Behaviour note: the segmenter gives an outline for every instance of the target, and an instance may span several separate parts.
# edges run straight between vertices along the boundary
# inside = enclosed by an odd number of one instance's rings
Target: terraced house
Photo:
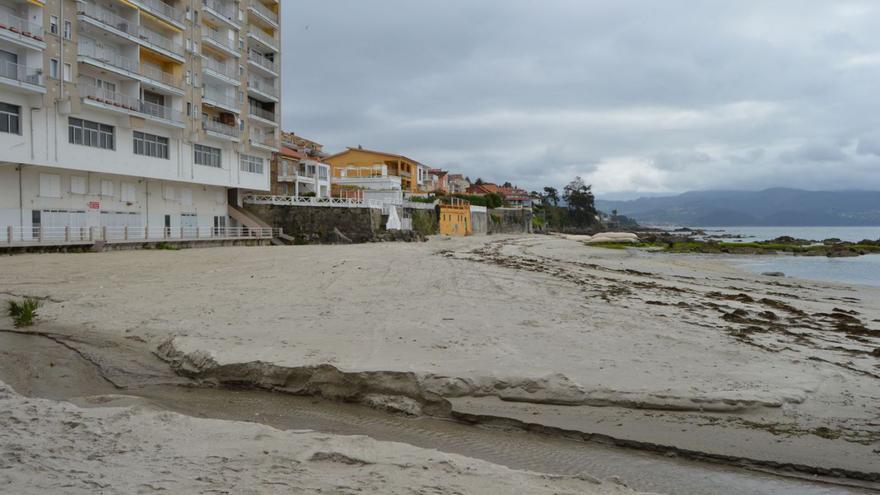
[[[48,228],[125,227],[147,232],[153,227],[170,236],[186,236],[187,229],[227,227],[229,211],[244,190],[269,191],[269,161],[279,149],[280,87],[280,0],[2,0],[0,6],[0,238],[37,236]]]

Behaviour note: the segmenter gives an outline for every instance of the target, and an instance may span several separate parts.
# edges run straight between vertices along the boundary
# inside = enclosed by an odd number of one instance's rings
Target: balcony
[[[207,56],[203,56],[202,61],[202,65],[205,76],[211,77],[222,82],[236,86],[240,86],[241,83],[238,77],[238,69],[236,65],[222,62]]]
[[[277,14],[265,6],[257,0],[252,0],[249,5],[249,11],[254,13],[256,17],[276,29],[279,27],[278,23],[279,19]]]
[[[276,137],[274,133],[268,133],[258,128],[251,127],[249,139],[251,146],[257,148],[273,152],[279,151]]]
[[[252,27],[248,29],[248,36],[252,38],[262,45],[267,49],[277,53],[278,51],[278,43],[276,39],[272,36],[261,30],[257,28]]]
[[[182,63],[186,60],[183,56],[184,50],[182,45],[167,37],[154,31],[138,25],[133,21],[122,17],[104,8],[93,4],[79,3],[78,14],[83,21],[126,40],[133,42],[163,54]]]
[[[128,0],[132,3],[138,6],[141,10],[163,21],[167,22],[181,30],[185,30],[185,25],[183,21],[181,12],[174,7],[160,0]]]
[[[236,114],[240,114],[240,104],[235,97],[225,94],[221,91],[206,86],[202,98],[202,103],[211,106]]]
[[[78,84],[79,92],[85,104],[110,111],[138,116],[174,127],[183,128],[184,126],[182,113],[171,108],[144,101],[135,97],[114,92],[81,82]]]
[[[259,69],[265,74],[275,77],[279,77],[279,67],[277,63],[259,52],[249,49],[248,54],[248,62]]]
[[[235,39],[231,39],[227,36],[223,36],[219,31],[203,26],[202,29],[202,38],[205,43],[231,56],[238,58],[240,55]]]
[[[0,39],[7,40],[15,44],[28,48],[40,50],[45,49],[46,44],[42,36],[43,32],[43,26],[33,23],[0,9]]]
[[[0,84],[5,86],[24,91],[43,94],[47,92],[43,82],[41,68],[28,67],[24,65],[5,61],[0,61]]]
[[[238,30],[240,27],[237,14],[237,10],[233,4],[224,2],[219,0],[203,0],[203,11],[206,13]]]
[[[254,106],[250,106],[248,112],[249,117],[253,118],[263,123],[268,124],[273,126],[277,126],[276,113]]]
[[[94,43],[81,39],[78,45],[78,56],[80,61],[94,66],[100,69],[109,70],[120,75],[141,81],[154,87],[158,90],[183,96],[182,83],[180,78],[151,66],[141,65],[138,60],[120,55],[109,50],[99,48]]]
[[[273,81],[255,76],[249,76],[248,81],[248,94],[257,99],[266,102],[278,102],[278,98],[279,92],[274,81]]]
[[[219,138],[238,142],[240,139],[241,132],[238,127],[220,122],[220,121],[208,118],[203,118],[202,122],[202,126],[206,133]]]

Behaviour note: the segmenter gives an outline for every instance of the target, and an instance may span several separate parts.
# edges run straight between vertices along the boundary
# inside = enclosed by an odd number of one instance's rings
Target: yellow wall
[[[470,216],[470,205],[441,205],[440,210],[439,229],[441,235],[460,236],[472,235],[473,229]]]
[[[401,157],[365,150],[348,150],[337,155],[332,156],[323,160],[331,165],[331,176],[340,177],[340,171],[348,167],[370,167],[377,164],[383,164],[387,165],[389,175],[401,177],[403,191],[418,193],[417,175],[418,164],[414,162]],[[401,175],[401,173],[409,173],[409,177]]]

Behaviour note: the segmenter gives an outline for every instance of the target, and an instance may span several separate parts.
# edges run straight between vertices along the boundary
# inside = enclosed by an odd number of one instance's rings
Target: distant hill
[[[880,191],[810,191],[782,188],[774,188],[756,192],[715,190],[687,192],[676,196],[649,197],[626,201],[595,200],[597,208],[608,213],[617,208],[619,214],[631,217],[645,225],[714,226],[880,226]]]

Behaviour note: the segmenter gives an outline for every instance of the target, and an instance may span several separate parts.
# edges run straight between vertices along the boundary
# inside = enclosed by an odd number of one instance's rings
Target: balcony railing
[[[233,125],[226,124],[216,120],[208,118],[203,118],[202,122],[203,124],[203,129],[235,138],[239,138],[241,134],[239,128]]]
[[[251,49],[248,52],[249,61],[253,62],[262,67],[274,73],[278,73],[278,66],[276,62],[266,57],[262,54]]]
[[[16,16],[0,8],[0,29],[4,29],[25,37],[31,38],[38,41],[43,41],[42,35],[43,29],[41,25],[30,22],[27,20]]]
[[[250,128],[250,139],[252,143],[259,144],[273,148],[277,147],[277,141],[274,133],[268,133],[257,128]]]
[[[229,96],[219,91],[212,89],[206,87],[203,96],[203,100],[209,100],[217,105],[227,108],[239,110],[240,106],[238,101],[234,96]]]
[[[238,70],[235,65],[221,62],[215,59],[208,57],[203,57],[202,62],[203,68],[207,69],[226,77],[238,80]]]
[[[134,74],[143,76],[154,81],[177,87],[181,87],[181,79],[160,69],[146,65],[142,66],[138,60],[123,56],[108,50],[101,49],[92,43],[81,39],[78,45],[78,55],[94,59],[101,62]]]
[[[202,29],[202,33],[203,39],[207,39],[212,41],[220,45],[229,50],[236,52],[238,51],[235,40],[227,37],[222,36],[220,32],[203,26]]]
[[[253,106],[249,106],[249,114],[260,118],[269,121],[276,122],[276,115],[274,112],[268,111],[259,107]]]
[[[0,61],[0,77],[11,79],[17,81],[39,86],[43,86],[42,71],[41,69],[30,67],[20,64],[4,61]]]
[[[79,3],[78,13],[99,22],[106,28],[122,32],[136,38],[148,45],[151,45],[179,55],[183,54],[183,46],[170,38],[154,31],[141,26],[138,26],[134,20],[124,18],[104,8],[94,4],[86,3]]]
[[[264,44],[268,46],[273,48],[277,48],[277,43],[274,37],[271,36],[259,29],[255,28],[250,28],[248,31],[249,35],[253,36]]]
[[[160,0],[135,0],[133,1],[147,10],[152,13],[173,21],[179,23],[181,22],[181,12],[174,7]]]
[[[261,16],[270,21],[277,26],[278,22],[278,15],[266,7],[258,1],[253,1],[249,3],[249,8],[257,13]]]
[[[273,80],[272,81],[254,76],[250,76],[248,79],[248,87],[260,92],[274,97],[278,97],[278,90]]]
[[[183,118],[182,113],[165,106],[141,100],[135,97],[122,94],[92,85],[80,82],[78,85],[82,97],[108,105],[144,114],[148,116],[175,122],[183,122]]]
[[[237,18],[234,6],[218,0],[203,0],[203,4],[204,8],[209,9],[218,14],[223,18],[237,25],[239,24]]]

